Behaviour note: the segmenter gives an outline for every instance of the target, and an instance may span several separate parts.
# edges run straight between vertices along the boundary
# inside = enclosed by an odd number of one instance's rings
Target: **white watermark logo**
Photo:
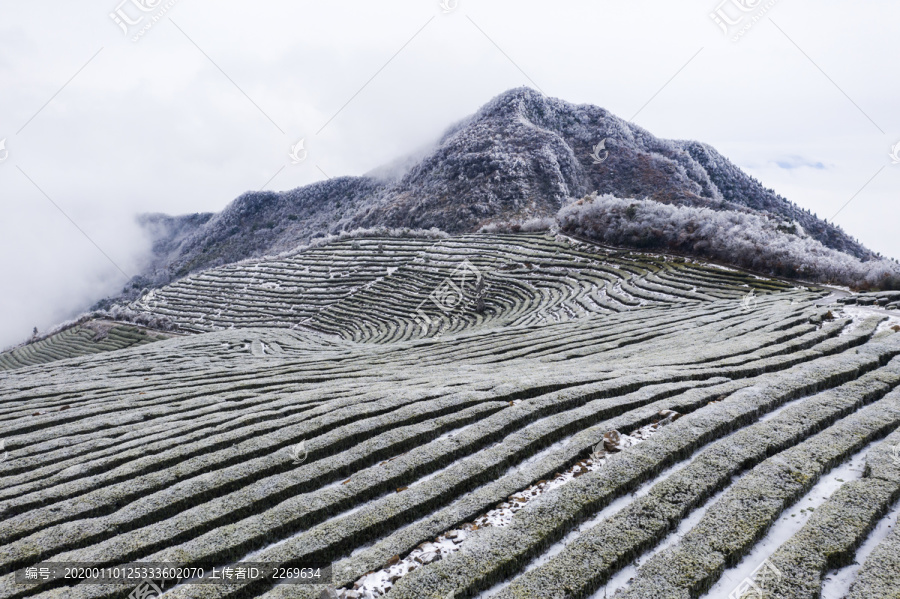
[[[609,156],[609,152],[606,148],[606,144],[607,138],[605,138],[592,148],[593,150],[590,156],[593,160],[593,164],[600,164],[606,160]],[[601,158],[601,152],[603,153]]]
[[[447,14],[451,12],[457,8],[459,4],[459,0],[441,0],[440,5],[440,9],[441,7],[443,13]]]
[[[772,564],[769,560],[765,560],[762,564],[753,571],[750,576],[744,579],[728,596],[729,599],[765,599],[766,595],[766,587],[771,588],[771,584],[779,579],[783,576],[780,570]]]
[[[0,140],[0,162],[5,161],[8,157],[9,153],[5,146],[6,142],[6,138],[2,139],[4,140]]]
[[[722,0],[709,15],[713,21],[731,41],[739,41],[755,24],[761,20],[779,0]]]
[[[757,301],[757,297],[755,294],[755,290],[751,289],[741,300],[741,306],[742,310],[747,311],[754,309],[756,306]]]
[[[893,164],[900,164],[900,142],[892,147],[892,151],[890,155]]]
[[[109,16],[122,30],[124,35],[128,35],[130,27],[140,24],[144,20],[144,16],[139,14],[137,18],[133,20],[123,7],[130,2],[139,10],[146,13],[153,10],[155,6],[149,6],[149,3],[138,0],[122,0],[115,9]]]
[[[895,465],[900,467],[900,445],[896,445],[892,447],[892,457]]]
[[[465,299],[465,287],[470,277],[475,284],[482,279],[480,270],[465,259],[428,297],[438,308],[446,313],[451,312],[461,307]]]
[[[291,151],[288,156],[291,158],[292,164],[298,164],[306,159],[308,155],[308,151],[304,148],[305,138],[299,140],[296,144],[291,147]]]
[[[128,599],[157,599],[163,595],[163,590],[151,580],[145,579],[128,595]]]
[[[431,329],[432,319],[422,310],[422,306],[429,301],[435,305],[441,312],[448,316],[475,301],[477,311],[484,311],[483,300],[486,291],[484,274],[478,268],[466,259],[459,265],[432,291],[430,295],[417,306],[415,320],[422,329],[423,333],[427,333]]]
[[[301,442],[294,446],[290,450],[290,455],[293,459],[293,463],[298,465],[303,463],[308,456],[308,451],[305,446],[305,440],[301,440]]]
[[[157,23],[161,20],[172,7],[179,1],[177,0],[150,0],[122,0],[109,15],[110,19],[120,28],[125,36],[130,38],[132,42],[137,42]]]
[[[147,294],[140,298],[138,302],[142,307],[149,311],[153,312],[157,309],[159,304],[156,298],[156,290],[150,290]]]
[[[605,457],[606,453],[604,450],[604,440],[602,440],[595,446],[594,446],[589,456],[590,459],[594,462],[599,462]]]

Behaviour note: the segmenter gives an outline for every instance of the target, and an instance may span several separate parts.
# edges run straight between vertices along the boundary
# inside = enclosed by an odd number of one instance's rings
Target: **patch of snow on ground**
[[[878,544],[882,542],[897,524],[900,513],[900,502],[898,502],[889,514],[879,522],[857,551],[853,563],[841,569],[830,571],[824,578],[822,588],[821,599],[841,599],[847,595],[851,586],[855,579],[860,568]]]
[[[688,465],[689,461],[683,461],[663,471],[658,477],[646,482],[632,493],[620,497],[616,499],[599,512],[591,519],[583,523],[576,529],[572,531],[561,540],[553,545],[541,555],[535,559],[525,568],[524,573],[546,564],[552,558],[564,550],[566,546],[572,543],[586,531],[617,514],[637,499],[648,494],[654,485]]]
[[[606,597],[613,597],[619,589],[627,587],[636,575],[641,565],[659,553],[678,543],[684,535],[700,522],[707,512],[709,507],[713,505],[727,492],[727,487],[715,495],[681,521],[676,529],[667,535],[659,545],[621,570],[608,580],[606,586],[592,595],[589,599],[606,599]],[[738,481],[743,475],[733,479],[732,484]]]
[[[510,524],[515,514],[533,498],[558,488],[580,476],[600,468],[609,460],[609,453],[600,448],[603,444],[613,453],[640,443],[655,434],[667,420],[640,428],[630,435],[623,435],[608,433],[589,458],[580,461],[564,472],[549,480],[542,480],[517,493],[512,494],[507,501],[500,504],[495,508],[456,529],[445,532],[432,541],[422,543],[403,558],[395,556],[384,569],[366,574],[355,582],[352,589],[343,588],[337,591],[339,599],[349,599],[350,591],[355,591],[359,597],[380,597],[387,593],[398,579],[419,567],[440,560],[445,555],[457,551],[470,532],[487,527],[504,527]],[[681,415],[671,413],[671,420]]]
[[[853,318],[853,322],[849,325],[841,332],[840,336],[846,335],[852,332],[865,319],[872,316],[884,316],[888,319],[879,325],[874,334],[876,334],[889,329],[895,326],[900,326],[900,313],[873,307],[850,305],[846,305],[841,309],[845,317]]]
[[[870,444],[854,455],[848,461],[822,476],[819,482],[802,498],[786,510],[771,528],[765,537],[754,546],[753,550],[734,567],[727,569],[718,581],[706,594],[702,595],[702,599],[714,599],[725,597],[745,579],[752,575],[753,571],[803,527],[815,509],[822,505],[845,481],[862,478],[866,454],[878,441]]]
[[[408,488],[412,488],[434,478],[448,470],[456,466],[467,458],[462,458],[464,459],[452,463],[429,474],[425,475],[408,485]],[[467,429],[476,425],[478,423],[474,422],[457,429],[455,429],[441,436],[434,441],[436,443],[448,438],[451,438],[463,433]],[[391,461],[397,457],[385,461],[381,463],[383,464]]]

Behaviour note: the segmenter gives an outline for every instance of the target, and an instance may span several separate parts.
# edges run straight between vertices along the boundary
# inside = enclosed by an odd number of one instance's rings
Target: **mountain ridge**
[[[385,176],[378,168],[360,177],[340,177],[281,192],[265,191],[243,193],[218,214],[181,222],[171,234],[159,226],[154,237],[154,259],[147,275],[151,282],[163,283],[191,272],[244,259],[289,250],[318,237],[352,229],[377,227],[436,228],[451,233],[471,233],[493,222],[553,216],[569,203],[594,192],[624,198],[644,198],[667,204],[766,214],[782,221],[785,228],[797,227],[824,245],[867,262],[877,256],[835,226],[796,206],[742,171],[709,145],[698,141],[665,140],[594,105],[567,103],[525,87],[501,93],[472,115],[448,127],[432,151],[417,159],[402,157],[391,164],[408,166],[403,175]],[[606,142],[600,161],[590,156],[599,142]]]

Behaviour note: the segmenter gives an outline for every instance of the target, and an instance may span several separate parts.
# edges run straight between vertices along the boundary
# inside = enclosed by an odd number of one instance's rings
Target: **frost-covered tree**
[[[766,215],[665,204],[649,200],[622,199],[609,195],[594,194],[563,208],[558,215],[560,231],[605,243],[651,250],[667,250],[705,257],[764,273],[818,283],[843,285],[859,289],[900,289],[900,268],[890,260],[883,259],[864,261],[825,246],[820,242],[806,235],[802,227]]]

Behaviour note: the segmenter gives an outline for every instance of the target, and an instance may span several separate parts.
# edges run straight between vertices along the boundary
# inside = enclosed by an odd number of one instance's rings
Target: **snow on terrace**
[[[522,278],[520,286],[513,289],[507,294],[511,301],[516,301],[509,310],[510,316],[519,319],[531,312],[538,310],[546,310],[545,314],[549,322],[547,330],[540,330],[540,334],[535,337],[540,340],[538,349],[534,349],[534,344],[530,339],[527,345],[530,351],[536,351],[535,359],[546,355],[559,358],[555,361],[549,362],[546,367],[559,369],[560,360],[564,358],[569,359],[567,352],[572,352],[572,356],[582,356],[584,352],[594,351],[593,347],[600,347],[605,351],[609,352],[608,356],[610,360],[615,361],[615,356],[621,353],[627,354],[629,360],[633,359],[632,356],[641,356],[642,360],[638,366],[642,368],[646,365],[655,364],[657,354],[663,351],[672,351],[665,346],[671,346],[672,342],[667,341],[669,337],[662,341],[652,340],[642,347],[609,350],[605,343],[617,344],[635,331],[645,333],[647,328],[661,327],[660,333],[670,334],[673,330],[686,339],[697,340],[697,336],[693,331],[682,332],[682,329],[693,327],[694,318],[684,318],[684,324],[681,318],[684,308],[679,307],[679,312],[661,310],[650,313],[650,316],[633,314],[628,316],[609,315],[609,321],[616,323],[622,323],[623,333],[614,335],[599,335],[595,331],[603,328],[602,324],[595,324],[591,327],[582,327],[583,323],[588,321],[588,316],[576,327],[563,327],[555,323],[561,320],[573,319],[577,315],[582,314],[584,310],[588,310],[588,314],[600,317],[606,322],[607,315],[596,309],[590,302],[591,298],[586,295],[587,291],[596,290],[600,291],[607,297],[607,286],[611,288],[613,283],[609,281],[605,284],[596,285],[601,278],[593,275],[584,279],[576,279],[566,276],[549,281],[546,286],[547,293],[535,292],[532,288],[536,277]],[[499,528],[494,533],[504,533],[516,528],[527,518],[532,508],[538,506],[531,505],[527,512],[516,515],[522,508],[522,503],[514,499],[518,498],[528,502],[533,498],[551,490],[555,493],[566,493],[567,489],[564,484],[570,484],[569,489],[576,487],[594,477],[589,476],[581,481],[574,481],[575,477],[590,471],[595,467],[593,460],[584,460],[562,474],[557,475],[548,481],[544,481],[544,486],[530,487],[524,491],[520,490],[540,478],[552,478],[548,475],[557,472],[561,472],[576,460],[582,458],[582,453],[572,449],[570,453],[560,452],[558,463],[533,475],[523,476],[517,481],[511,481],[508,486],[502,487],[502,492],[492,493],[489,500],[480,503],[478,508],[472,507],[466,514],[454,516],[452,512],[452,507],[448,506],[447,513],[442,516],[441,523],[435,524],[424,533],[420,534],[415,527],[419,524],[418,520],[410,525],[409,533],[404,529],[397,528],[396,532],[390,533],[396,537],[385,536],[380,539],[374,539],[375,536],[384,534],[382,530],[373,531],[371,535],[361,537],[357,542],[361,543],[376,542],[376,548],[370,555],[364,555],[357,559],[348,561],[352,563],[352,570],[342,570],[341,578],[336,581],[339,585],[350,588],[354,581],[358,581],[371,575],[370,570],[381,568],[386,565],[393,554],[400,554],[393,566],[401,563],[399,556],[404,556],[408,558],[426,553],[425,548],[413,549],[416,543],[427,539],[433,545],[439,546],[438,550],[430,552],[446,558],[447,552],[441,551],[441,547],[451,550],[461,547],[467,547],[466,543],[473,544],[481,540],[473,537],[483,536],[478,534],[471,535],[471,526]],[[794,324],[796,319],[801,317],[796,315],[791,315],[792,310],[782,307],[788,302],[781,302],[776,306],[773,297],[772,310],[768,310],[769,302],[759,302],[768,308],[764,311],[756,311],[752,314],[747,310],[747,314],[737,313],[738,307],[737,303],[730,304],[726,302],[739,302],[747,288],[736,289],[735,281],[729,280],[721,282],[717,280],[706,283],[700,282],[712,277],[702,272],[693,272],[688,269],[674,269],[664,273],[667,277],[671,277],[675,282],[671,287],[671,293],[666,293],[667,298],[671,300],[664,303],[660,300],[660,307],[681,303],[685,291],[692,290],[699,290],[704,293],[713,292],[717,300],[704,303],[699,306],[689,306],[690,311],[697,310],[701,320],[707,314],[711,326],[719,327],[727,323],[731,323],[733,318],[747,328],[746,335],[739,335],[745,339],[750,338],[753,334],[766,335],[757,345],[768,348],[770,339],[768,329],[764,329],[764,326],[776,326],[779,321],[787,325]],[[239,337],[229,336],[227,342],[217,348],[221,347],[224,353],[228,352],[241,353],[239,362],[235,359],[224,367],[231,369],[234,364],[239,365],[249,373],[251,370],[250,366],[255,364],[259,365],[260,370],[269,370],[269,364],[277,364],[280,368],[282,356],[276,355],[282,353],[282,347],[295,361],[295,366],[301,371],[299,374],[293,371],[293,367],[285,363],[282,370],[292,369],[290,374],[292,382],[295,378],[301,377],[312,352],[304,346],[300,352],[289,339],[294,339],[293,335],[278,333],[259,333],[254,331],[244,334]],[[282,523],[287,522],[293,527],[296,522],[296,516],[291,510],[296,505],[289,505],[282,511],[274,511],[275,518],[269,520],[268,507],[265,519],[254,520],[243,528],[235,528],[236,535],[241,535],[239,539],[236,537],[228,539],[229,547],[236,547],[240,549],[246,546],[245,543],[251,543],[255,546],[260,543],[268,542],[267,536],[278,539],[287,534],[282,527]],[[391,294],[384,292],[380,292],[367,300],[367,302],[349,303],[340,310],[332,309],[328,314],[329,318],[336,323],[329,331],[340,331],[339,325],[348,322],[355,326],[360,314],[375,313],[370,322],[365,325],[370,328],[374,327],[380,323],[382,319],[390,319],[400,304],[393,305],[392,311],[377,312],[368,309],[373,306],[378,308],[387,296]],[[509,355],[503,354],[498,357],[494,341],[474,344],[472,350],[466,350],[466,355],[477,356],[478,365],[472,367],[478,372],[484,371],[486,367],[484,364],[491,364],[496,361],[505,364],[520,356],[518,352],[518,345],[510,341],[518,341],[519,334],[532,333],[539,330],[534,327],[527,329],[521,326],[521,329],[512,330],[508,328],[502,329],[506,335],[499,347],[505,350],[508,344],[514,351]],[[429,363],[434,362],[434,368],[448,360],[452,360],[457,357],[449,349],[464,342],[462,337],[454,334],[454,338],[441,340],[443,344],[431,347],[418,353],[396,359],[403,363],[399,368],[406,368],[407,360],[411,360],[427,353]],[[760,358],[759,363],[767,370],[780,370],[796,359],[790,354],[772,353],[772,357],[768,357],[770,351],[777,351],[778,345],[775,350],[765,349],[766,356],[753,355],[753,359]],[[662,284],[662,277],[648,276],[638,281],[633,277],[628,278],[628,283],[635,286],[638,298],[642,295],[653,295],[659,291],[655,287]],[[538,368],[538,376],[525,382],[525,377],[514,377],[514,383],[512,391],[516,391],[520,388],[537,389],[546,384],[551,373],[550,369],[546,374]],[[587,442],[596,442],[596,435],[612,428],[618,428],[624,431],[631,431],[637,428],[639,424],[643,424],[648,421],[643,417],[631,426],[618,424],[609,426],[605,429],[594,430],[586,436],[587,440],[579,444],[579,449],[585,454],[590,451],[587,447]],[[360,487],[347,503],[340,503],[340,509],[349,508],[351,514],[361,508],[369,507],[368,501],[369,497],[366,491],[367,487]],[[237,324],[238,328],[244,324],[258,322],[261,317],[256,311],[257,307],[255,303],[235,312],[237,320],[229,325],[233,327]],[[700,366],[711,374],[718,373],[720,369],[730,375],[734,372],[740,374],[738,361],[732,362],[722,366],[709,364],[706,354],[703,354]],[[404,478],[401,484],[408,485],[408,490],[418,492],[419,485],[435,487],[440,485],[429,485],[435,475],[431,474],[416,479],[417,473],[411,470],[408,478]],[[423,574],[422,570],[438,569],[446,567],[463,557],[457,553],[452,560],[443,560],[433,564],[427,569],[420,565],[416,567],[411,576],[403,581],[400,586],[404,586]],[[429,285],[443,273],[434,273],[422,273],[430,275],[417,278],[420,273],[412,273],[416,277],[408,277],[424,290],[417,297],[422,297],[431,289]],[[539,449],[543,444],[535,444],[534,447],[529,447],[521,452],[522,461],[517,466],[510,468],[514,471],[536,457],[540,460],[542,456]],[[598,360],[591,368],[590,373],[592,380],[605,379],[610,362]],[[489,382],[473,376],[473,380],[467,382],[462,391],[475,390],[488,386],[495,387],[498,381],[494,378]],[[339,557],[351,551],[351,555],[356,554],[366,548],[366,546],[357,547],[345,546],[334,550],[335,555],[329,557],[330,559]],[[471,480],[481,484],[483,480],[479,471],[472,473],[468,471],[460,472],[458,478],[464,482]],[[351,370],[358,370],[358,366],[349,369],[346,359],[350,354],[349,350],[341,354],[339,371],[350,376]],[[364,378],[358,380],[354,371],[353,375],[353,386],[363,386],[370,380],[369,371],[372,367],[369,365],[364,368],[366,373]],[[776,332],[771,334],[790,336],[792,340],[800,333],[807,330],[809,326],[804,324],[804,327],[794,327],[798,330],[789,329],[790,333]],[[477,455],[482,451],[484,445],[472,443],[475,449],[468,453],[461,454],[458,460],[463,461],[467,459],[470,454]],[[743,339],[740,339],[733,349],[733,353],[744,354],[751,350],[750,344],[746,346],[742,345]],[[626,310],[629,305],[642,303],[640,299],[630,297],[623,297],[629,304],[615,305],[618,310]],[[174,594],[182,596],[195,598],[199,596],[200,590],[195,595],[193,590],[186,591],[182,588]],[[396,333],[390,333],[399,340],[402,335],[404,339],[408,337],[406,329],[398,325]],[[336,293],[333,298],[325,298],[320,303],[318,298],[311,298],[309,306],[317,306],[337,297]],[[301,313],[297,318],[308,316],[312,308],[307,309],[298,304],[297,310]],[[288,591],[280,588],[272,591],[272,597],[280,597],[282,593],[288,595]],[[481,584],[481,589],[497,581],[497,576],[490,579],[485,579]],[[465,384],[455,379],[448,383],[448,389],[452,384],[454,392],[458,386]],[[306,551],[302,537],[300,542],[296,544],[296,551]],[[420,494],[422,498],[417,505],[426,505],[427,496],[423,490]],[[278,279],[283,292],[288,284],[294,284],[290,281]],[[414,599],[418,589],[407,590],[406,596]],[[283,391],[283,384],[280,380],[273,386],[273,390]],[[325,490],[338,485],[342,482],[336,480],[325,486]],[[379,513],[376,518],[382,518],[386,521],[390,515],[386,509],[384,517]],[[200,359],[206,359],[201,353],[200,349],[193,350]],[[195,526],[195,522],[189,522],[185,518],[185,528]],[[116,539],[115,546],[129,547],[131,546],[123,541],[120,545]],[[647,415],[657,412],[662,407],[657,407],[648,411]],[[419,351],[419,347],[427,347],[424,343],[419,346],[413,347],[410,351]],[[825,339],[824,335],[809,338],[818,341]],[[337,286],[344,283],[335,277],[333,284]],[[272,294],[272,298],[280,301],[282,296],[278,294]],[[451,437],[453,433],[446,433],[447,436],[441,435],[440,440]],[[553,429],[552,439],[558,437],[557,429]],[[169,362],[161,360],[161,364],[168,369]],[[392,592],[399,593],[405,590],[395,587]],[[261,286],[261,293],[267,291],[264,282]],[[275,360],[258,360],[263,356],[270,359],[274,356]],[[553,445],[549,448],[559,450],[561,445]],[[419,517],[419,513],[413,513],[410,519]],[[454,530],[458,532],[455,540],[451,534]],[[287,551],[282,550],[278,555],[288,555]],[[137,533],[129,535],[139,541]],[[217,309],[222,313],[223,305],[219,304]],[[345,512],[340,512],[336,517],[346,516]],[[678,314],[676,319],[671,319],[670,314]],[[388,339],[388,335],[383,335],[377,339]],[[462,521],[472,520],[466,525],[460,524]],[[468,540],[458,539],[467,535],[470,536]],[[578,307],[581,300],[585,303],[584,307]],[[577,256],[571,258],[572,262],[577,262]],[[369,359],[368,351],[362,359]],[[578,426],[584,426],[583,421],[578,421]],[[328,333],[316,332],[316,335],[325,335]],[[793,346],[785,344],[786,351]],[[293,536],[286,540],[290,542],[295,540]],[[287,308],[292,311],[295,306],[291,305]],[[348,386],[352,383],[346,382],[340,384]],[[329,519],[333,519],[330,515],[322,517]],[[443,463],[436,462],[433,468]],[[633,363],[629,361],[629,367],[634,367]],[[568,344],[573,347],[563,347],[564,344]],[[775,307],[779,310],[776,318]],[[753,320],[759,323],[756,325],[752,325]],[[582,344],[586,344],[588,349],[584,349]],[[381,540],[385,542],[381,545],[377,545]],[[439,476],[444,470],[435,473]],[[685,411],[683,408],[675,407],[681,411]],[[570,288],[574,290],[570,292],[565,290]],[[199,349],[199,337],[196,344]],[[106,434],[104,430],[97,434]],[[314,492],[323,492],[322,488]],[[356,328],[351,331],[356,335]],[[261,524],[262,531],[256,524]],[[481,514],[477,519],[472,517]],[[517,310],[520,306],[524,306],[521,310]],[[532,370],[530,362],[528,370]],[[785,329],[776,329],[776,331],[782,331]],[[185,368],[191,365],[185,363]],[[522,422],[528,422],[523,417]],[[417,565],[423,562],[417,562],[413,560]],[[646,285],[649,281],[653,285]],[[648,355],[654,359],[647,359]],[[435,492],[441,493],[439,488]],[[258,511],[262,514],[262,507]],[[531,452],[538,451],[537,455]],[[298,531],[302,534],[307,531]],[[143,367],[144,361],[139,365]],[[553,271],[550,267],[547,271]],[[386,290],[391,292],[393,288]],[[223,325],[229,323],[223,321]],[[504,530],[502,526],[508,526]],[[401,537],[401,533],[407,536]],[[247,596],[251,596],[248,590]],[[373,597],[379,595],[373,593]],[[512,499],[506,500],[507,496]],[[393,550],[387,551],[388,547]],[[795,297],[792,295],[784,297]],[[115,535],[109,534],[111,538]],[[514,392],[510,397],[515,396]],[[433,559],[440,559],[438,556]],[[396,356],[392,356],[392,361]],[[458,364],[453,364],[454,368]],[[329,499],[332,494],[328,494]],[[24,543],[19,544],[24,547]],[[358,350],[362,353],[362,349]],[[380,362],[377,366],[381,366]],[[296,525],[300,527],[304,525]]]
[[[443,556],[458,551],[470,533],[481,528],[508,526],[517,512],[534,498],[557,489],[578,477],[598,469],[607,463],[610,455],[649,439],[662,427],[680,417],[679,413],[669,410],[660,412],[661,421],[644,426],[628,435],[623,435],[614,430],[606,434],[602,443],[597,445],[591,455],[550,480],[541,480],[525,489],[510,496],[507,501],[456,529],[449,530],[429,542],[422,543],[403,558],[395,555],[382,570],[368,573],[356,581],[351,589],[344,588],[337,591],[338,599],[374,599],[387,593],[397,580],[419,567],[440,560]]]
[[[721,490],[681,521],[676,528],[672,531],[655,547],[651,550],[620,570],[607,581],[604,586],[596,591],[589,599],[607,599],[613,597],[621,589],[627,588],[632,580],[638,575],[640,567],[656,555],[671,547],[680,541],[684,535],[699,523],[713,504],[726,494],[728,488]],[[654,480],[647,484],[648,490],[655,483],[659,480]],[[736,483],[743,475],[733,478]],[[686,466],[687,462],[680,464]]]
[[[866,455],[880,441],[874,441],[854,455],[846,462],[824,475],[814,487],[791,507],[787,508],[769,530],[765,537],[755,545],[751,553],[746,556],[735,566],[726,570],[718,581],[706,594],[702,595],[702,599],[716,599],[725,597],[745,579],[751,577],[754,571],[772,554],[800,530],[815,510],[823,504],[845,481],[862,478]]]
[[[854,560],[851,564],[840,569],[828,572],[824,578],[822,586],[821,599],[842,599],[848,595],[851,586],[855,580],[860,569],[874,550],[890,533],[900,521],[900,503],[897,503],[886,517],[879,521],[875,528],[869,535],[856,552]]]
[[[846,305],[837,309],[852,320],[851,324],[844,329],[841,334],[843,336],[851,333],[867,318],[873,316],[885,317],[885,321],[880,324],[874,333],[877,334],[889,330],[900,331],[900,312],[870,307],[851,305]]]

